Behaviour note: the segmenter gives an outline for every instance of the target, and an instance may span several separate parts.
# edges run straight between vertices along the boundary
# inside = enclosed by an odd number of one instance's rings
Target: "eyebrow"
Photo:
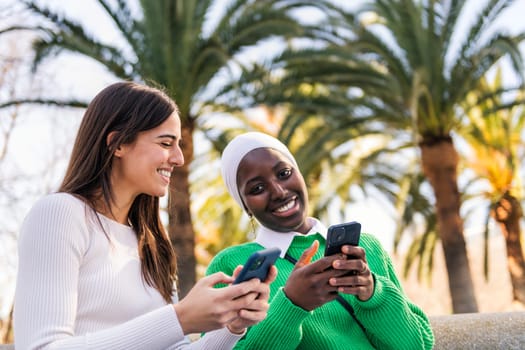
[[[260,181],[261,177],[262,176],[257,176],[255,177],[254,177],[246,181],[246,185],[248,185],[253,182]]]
[[[291,164],[285,161],[281,160],[279,160],[277,164],[275,164],[272,168],[273,171],[276,171],[280,169],[281,167],[286,166],[292,166]]]
[[[294,167],[290,164],[284,161],[280,160],[277,164],[272,167],[272,171],[276,171],[280,169],[283,166],[289,166],[293,168]],[[256,176],[246,181],[246,185],[251,184],[249,183],[259,181],[264,177],[259,176]]]
[[[170,134],[163,134],[156,137],[157,138],[169,138],[173,140],[175,140],[178,138],[174,135]]]

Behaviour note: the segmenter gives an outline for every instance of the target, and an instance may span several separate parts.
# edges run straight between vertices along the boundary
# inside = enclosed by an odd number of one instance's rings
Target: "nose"
[[[272,181],[270,184],[271,194],[272,198],[278,199],[284,197],[287,191],[286,190],[283,185],[283,184],[278,181]]]
[[[178,145],[177,147],[173,148],[171,152],[170,151],[169,163],[175,167],[179,167],[184,165],[184,156],[182,150]]]

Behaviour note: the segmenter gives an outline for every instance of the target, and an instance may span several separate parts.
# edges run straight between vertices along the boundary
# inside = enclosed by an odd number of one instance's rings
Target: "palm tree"
[[[439,2],[435,1],[423,2],[408,0],[377,0],[363,5],[354,13],[348,13],[343,22],[334,22],[330,45],[320,49],[290,50],[281,56],[282,67],[291,82],[298,80],[348,88],[349,94],[358,89],[366,99],[362,99],[363,107],[369,115],[375,115],[387,132],[395,130],[412,132],[414,136],[412,143],[418,147],[421,159],[421,170],[433,190],[436,217],[435,224],[444,251],[454,312],[476,312],[477,306],[467,255],[460,210],[461,200],[457,182],[458,155],[453,142],[453,135],[466,113],[465,108],[481,104],[483,100],[467,101],[470,92],[480,87],[478,81],[504,56],[510,59],[511,66],[519,77],[523,74],[523,60],[518,47],[525,37],[525,34],[509,35],[492,30],[491,25],[513,1],[491,0],[481,9],[479,17],[465,30],[459,20],[466,7],[464,1]],[[332,113],[340,118],[355,119],[360,117],[361,111],[354,107],[355,113]],[[467,34],[453,42],[453,35],[461,30]],[[494,91],[491,95],[502,95],[506,90]],[[283,79],[281,86],[286,86],[287,79]],[[359,101],[348,99],[347,104]]]
[[[109,43],[90,35],[87,28],[30,0],[24,0],[25,4],[31,11],[47,20],[47,24],[32,28],[41,34],[34,43],[35,55],[34,64],[36,68],[45,59],[65,51],[77,53],[97,61],[118,78],[158,84],[166,88],[168,93],[178,102],[182,124],[182,149],[186,161],[184,167],[178,168],[172,174],[167,211],[169,215],[168,231],[179,258],[179,284],[181,295],[185,295],[196,279],[194,249],[195,240],[190,207],[190,191],[189,174],[194,152],[193,136],[203,111],[214,110],[213,96],[203,103],[205,94],[221,89],[221,79],[230,80],[232,73],[243,69],[239,57],[245,50],[271,38],[289,38],[315,36],[318,30],[300,23],[294,15],[295,10],[308,6],[322,8],[329,12],[330,6],[324,1],[294,0],[269,0],[265,1],[233,0],[226,2],[219,10],[213,0],[141,0],[139,14],[125,1],[97,0],[99,4],[115,25],[122,37],[122,43]],[[15,26],[5,31],[28,28],[21,26]],[[226,103],[236,103],[234,98]],[[209,19],[217,13],[217,18]]]
[[[520,227],[520,220],[524,217],[521,202],[525,198],[520,168],[520,161],[524,154],[524,143],[522,134],[525,129],[525,110],[523,105],[508,109],[498,110],[498,106],[503,105],[502,101],[488,99],[483,104],[470,110],[468,115],[470,122],[461,133],[471,148],[470,155],[467,159],[467,164],[474,172],[478,178],[488,182],[488,189],[481,194],[489,203],[489,216],[497,222],[506,242],[507,264],[513,291],[513,299],[525,304],[525,259],[523,251],[522,233]],[[500,69],[491,85],[484,81],[479,82],[485,90],[495,90],[502,89],[502,75]],[[488,273],[487,264],[484,272]],[[486,232],[488,232],[488,219],[487,223]],[[485,253],[487,262],[487,250]]]
[[[357,34],[356,38],[349,37],[345,44],[353,50],[360,51],[363,59],[381,66],[379,73],[362,82],[361,86],[365,93],[377,96],[388,106],[399,111],[391,121],[396,126],[402,126],[413,131],[420,151],[422,171],[432,187],[434,194],[438,233],[443,246],[454,313],[475,312],[477,307],[467,255],[460,209],[461,202],[457,181],[458,154],[453,142],[453,132],[458,128],[469,93],[477,88],[480,80],[502,57],[509,57],[516,75],[523,75],[523,60],[518,47],[525,37],[525,33],[515,36],[491,31],[491,25],[513,1],[492,0],[485,5],[470,27],[464,30],[466,34],[455,47],[451,38],[459,30],[460,16],[465,10],[465,1],[440,2],[436,1],[422,2],[410,0],[378,0],[364,5],[356,14],[367,14],[368,21],[355,21],[359,16],[349,15],[347,23]],[[478,100],[470,102],[476,106],[482,102]]]
[[[476,312],[477,307],[463,232],[463,223],[460,213],[461,200],[457,182],[458,154],[453,141],[453,135],[466,114],[465,108],[481,104],[483,100],[467,101],[470,92],[480,87],[478,83],[499,60],[508,57],[512,68],[519,77],[523,74],[523,60],[518,47],[525,37],[525,34],[511,35],[492,30],[492,24],[514,1],[492,0],[485,4],[473,23],[465,31],[459,18],[467,10],[465,1],[439,2],[435,1],[423,2],[408,0],[378,0],[364,4],[356,13],[348,13],[342,22],[333,21],[328,38],[332,44],[318,49],[291,49],[283,54],[274,65],[284,77],[280,77],[278,94],[267,89],[256,90],[252,97],[268,104],[290,102],[306,110],[312,110],[332,103],[329,116],[356,121],[362,116],[361,109],[348,107],[355,102],[361,103],[366,115],[376,115],[375,123],[387,129],[412,132],[414,136],[412,143],[418,147],[421,160],[421,170],[433,191],[435,206],[435,227],[443,245],[452,301],[453,312]],[[296,92],[282,93],[287,86],[301,87],[300,81],[309,86],[322,85],[330,92],[346,87],[350,96],[355,89],[361,91],[362,99],[347,99],[344,107],[339,100],[340,92],[324,100],[301,99]],[[305,122],[299,118],[292,118],[291,126]],[[462,31],[467,35],[453,40],[453,35]],[[506,90],[494,91],[491,95],[502,95]],[[289,134],[285,133],[282,140],[287,140]]]

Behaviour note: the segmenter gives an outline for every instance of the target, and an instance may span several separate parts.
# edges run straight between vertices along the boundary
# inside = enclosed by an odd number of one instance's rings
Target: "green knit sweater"
[[[352,295],[343,295],[353,307],[356,315],[366,329],[366,335],[344,307],[334,300],[312,311],[307,311],[293,304],[282,291],[286,281],[293,268],[293,264],[285,259],[279,258],[276,263],[279,275],[271,285],[270,306],[267,316],[263,321],[249,329],[246,334],[237,344],[235,349],[268,350],[306,349],[310,350],[351,349],[393,349],[397,350],[420,349],[431,349],[435,341],[428,319],[421,309],[409,301],[403,292],[389,256],[375,237],[368,234],[361,234],[360,244],[366,251],[368,264],[375,277],[375,287],[373,296],[367,301],[362,302]],[[207,274],[222,271],[231,275],[236,266],[244,264],[246,260],[253,252],[263,249],[261,245],[252,242],[227,248],[219,253],[213,260],[207,270]],[[321,258],[324,251],[325,240],[321,235],[295,236],[287,253],[298,260],[302,253],[316,239],[321,243],[314,260]]]

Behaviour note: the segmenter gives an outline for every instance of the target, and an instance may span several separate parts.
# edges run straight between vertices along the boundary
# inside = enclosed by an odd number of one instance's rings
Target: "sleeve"
[[[383,263],[377,264],[384,268],[373,268],[373,274],[375,282],[374,294],[369,300],[362,302],[354,298],[354,306],[357,318],[362,322],[367,331],[367,335],[374,346],[379,349],[432,349],[434,342],[434,338],[430,323],[426,315],[419,307],[412,303],[404,293],[397,277],[390,257],[377,240],[373,239],[365,248],[368,256],[375,260]]]
[[[197,340],[191,343],[188,336],[169,347],[168,350],[189,349],[204,349],[225,350],[232,349],[243,334],[240,335],[231,333],[226,327],[218,330],[212,331],[205,334]],[[175,292],[172,299],[173,304],[178,303],[178,296],[176,292],[177,288],[174,288]]]
[[[188,349],[194,350],[201,349],[226,350],[233,349],[235,345],[242,336],[231,333],[226,327],[221,329],[206,333],[203,337],[193,342],[189,343],[189,341],[182,341],[175,344],[169,347],[169,350]]]
[[[271,301],[267,316],[265,319],[258,324],[249,328],[244,338],[241,339],[235,349],[271,349],[288,350],[297,349],[301,342],[303,337],[303,331],[302,324],[305,319],[311,315],[311,312],[305,310],[293,304],[286,296],[282,287]]]
[[[282,287],[278,287],[271,295],[270,306],[266,318],[258,324],[248,328],[245,336],[241,338],[234,349],[270,349],[289,350],[296,349],[302,341],[303,334],[302,323],[312,313],[293,304],[288,298],[284,292]],[[228,253],[238,255],[236,252],[227,249],[216,256],[209,265],[206,273],[207,275],[221,271],[227,274],[232,274],[234,269],[237,265],[228,258]],[[277,280],[272,285],[276,284]]]
[[[173,307],[168,305],[111,328],[82,335],[75,335],[74,328],[77,312],[77,290],[80,268],[84,254],[89,244],[89,233],[86,224],[86,214],[85,207],[72,197],[63,195],[50,195],[36,203],[27,216],[21,229],[18,242],[19,266],[15,296],[14,323],[16,349],[127,349],[165,349],[172,345],[185,339]]]

